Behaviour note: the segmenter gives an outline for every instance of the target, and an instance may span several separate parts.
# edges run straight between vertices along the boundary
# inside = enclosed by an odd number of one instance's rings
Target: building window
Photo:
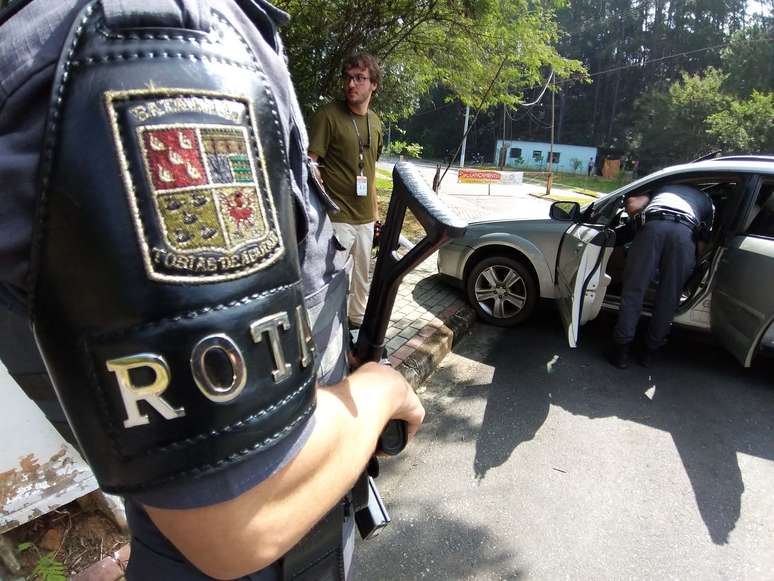
[[[522,152],[521,148],[511,148],[510,153],[510,157],[513,158],[521,158]]]
[[[553,152],[552,155],[551,163],[559,163],[560,159],[560,153],[558,152]]]
[[[543,157],[543,152],[540,150],[534,150],[532,153],[533,160],[536,161],[542,161]]]

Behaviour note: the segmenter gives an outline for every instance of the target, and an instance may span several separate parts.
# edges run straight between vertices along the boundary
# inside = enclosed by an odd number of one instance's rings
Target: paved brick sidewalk
[[[386,335],[388,356],[393,366],[398,366],[428,339],[434,336],[452,316],[465,307],[459,292],[442,281],[437,274],[436,261],[437,255],[433,254],[405,277],[399,289]]]

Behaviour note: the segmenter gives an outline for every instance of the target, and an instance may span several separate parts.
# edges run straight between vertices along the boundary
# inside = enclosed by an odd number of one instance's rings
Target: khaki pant
[[[353,267],[350,281],[348,305],[348,317],[350,321],[358,326],[362,324],[368,296],[369,286],[369,271],[374,229],[374,222],[356,225],[334,222],[333,227],[337,239],[352,256],[353,260]]]

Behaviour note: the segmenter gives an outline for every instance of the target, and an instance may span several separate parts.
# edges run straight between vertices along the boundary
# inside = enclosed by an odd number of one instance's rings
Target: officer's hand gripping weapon
[[[384,352],[385,336],[397,292],[403,277],[447,241],[461,237],[465,232],[467,223],[452,213],[424,181],[415,167],[407,162],[399,162],[393,169],[393,191],[380,238],[380,248],[373,275],[363,323],[359,331],[354,352],[360,362],[380,361]],[[378,450],[390,456],[401,452],[407,443],[406,423],[401,420],[390,420],[379,440]],[[426,236],[402,257],[397,252],[402,227],[407,209],[411,211],[425,230]]]

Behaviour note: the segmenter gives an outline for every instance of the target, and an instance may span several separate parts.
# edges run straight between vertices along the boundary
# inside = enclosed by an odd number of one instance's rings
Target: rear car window
[[[747,230],[747,235],[760,236],[774,239],[774,183],[763,184],[753,209],[754,216]]]

